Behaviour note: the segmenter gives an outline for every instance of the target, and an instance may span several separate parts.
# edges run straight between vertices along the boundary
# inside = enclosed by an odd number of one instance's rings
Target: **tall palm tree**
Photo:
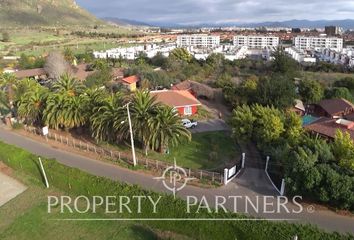
[[[56,93],[49,96],[47,101],[47,105],[44,111],[44,119],[45,123],[51,127],[56,129],[63,128],[66,130],[73,128],[78,127],[85,125],[87,119],[87,115],[85,114],[86,106],[88,100],[87,96],[83,95],[77,96],[69,96],[65,94]]]
[[[124,125],[121,123],[125,121],[126,115],[124,108],[123,110],[122,104],[123,100],[121,94],[117,93],[117,94],[110,96],[106,98],[102,101],[96,101],[97,106],[93,107],[93,113],[90,119],[90,127],[92,135],[96,140],[103,141],[101,140],[108,141],[117,141],[123,138],[123,131],[122,129]]]
[[[28,92],[36,91],[40,88],[42,88],[40,84],[36,81],[32,79],[26,78],[24,79],[23,79],[17,83],[15,91],[14,90],[15,96],[14,96],[15,101],[19,101],[23,95],[27,93]]]
[[[65,74],[61,76],[59,80],[54,83],[52,87],[53,90],[58,93],[66,94],[69,96],[77,96],[82,93],[84,89],[84,85],[75,78],[68,74]]]
[[[30,124],[39,123],[41,121],[46,102],[48,92],[47,89],[40,86],[36,86],[38,87],[35,87],[29,91],[25,92],[20,98],[17,103],[19,117],[24,118],[25,118],[26,122]]]
[[[151,135],[154,130],[149,127],[149,123],[155,116],[158,108],[160,104],[156,102],[156,97],[152,97],[148,91],[137,91],[134,95],[132,101],[131,107],[130,109],[132,122],[132,126],[134,134],[142,144],[146,155],[150,143]],[[125,124],[125,128],[123,128],[124,133],[125,133],[127,137],[129,133],[128,124]]]
[[[157,109],[156,116],[149,121],[149,125],[150,129],[153,129],[151,137],[151,144],[153,149],[158,150],[162,153],[164,150],[170,146],[176,146],[182,141],[186,139],[190,141],[191,139],[191,134],[181,123],[181,119],[173,108],[166,106],[162,106]]]

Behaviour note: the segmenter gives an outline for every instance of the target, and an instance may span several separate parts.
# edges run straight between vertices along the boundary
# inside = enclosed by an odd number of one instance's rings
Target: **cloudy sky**
[[[122,18],[140,21],[153,22],[183,23],[188,24],[202,23],[247,22],[280,21],[295,19],[305,19],[312,20],[329,19],[327,20],[354,18],[354,0],[76,0],[79,5],[85,8],[99,17],[113,17]]]

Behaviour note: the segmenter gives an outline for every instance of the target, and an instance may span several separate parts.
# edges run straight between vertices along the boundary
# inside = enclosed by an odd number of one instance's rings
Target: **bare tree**
[[[191,87],[191,88],[193,91],[197,96],[198,97],[205,97],[211,100],[213,100],[215,96],[214,95],[214,89],[209,86],[205,84],[200,83],[192,81],[190,81]]]
[[[70,66],[61,53],[57,52],[53,52],[48,55],[48,56],[45,63],[44,68],[50,79],[58,80],[63,74],[68,73],[71,71]]]

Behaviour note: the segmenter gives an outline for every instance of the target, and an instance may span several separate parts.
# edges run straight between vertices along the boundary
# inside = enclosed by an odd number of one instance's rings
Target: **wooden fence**
[[[49,132],[47,136],[45,136],[47,139],[73,148],[77,150],[93,153],[101,157],[109,160],[113,162],[120,161],[133,165],[133,160],[131,154],[124,152],[116,151],[107,149],[93,144],[87,143],[77,139],[70,137],[63,136],[59,134]],[[187,174],[187,178],[193,178],[205,181],[210,181],[215,183],[224,184],[224,177],[222,173],[196,169],[183,168]],[[165,162],[157,160],[150,159],[145,157],[137,157],[137,165],[145,168],[151,170],[161,173],[168,168],[172,166],[172,164]],[[44,137],[43,136],[41,130],[35,127],[25,126],[25,130],[30,133]]]

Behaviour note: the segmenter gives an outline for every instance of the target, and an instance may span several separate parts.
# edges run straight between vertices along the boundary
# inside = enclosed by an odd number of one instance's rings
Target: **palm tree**
[[[170,146],[175,146],[185,139],[189,141],[191,140],[191,134],[181,123],[181,119],[173,108],[166,106],[162,106],[157,109],[156,116],[150,120],[149,124],[149,128],[152,129],[151,142],[152,148],[156,150],[157,148],[161,154],[164,150]]]
[[[137,91],[134,95],[132,101],[131,107],[130,109],[132,122],[132,126],[134,134],[142,144],[147,156],[147,151],[150,144],[151,135],[154,130],[149,127],[149,123],[155,116],[158,108],[160,104],[156,102],[156,97],[152,97],[148,91]],[[127,138],[129,133],[128,124],[125,124],[125,126],[123,129]]]
[[[18,109],[18,113],[19,117],[24,118],[28,124],[40,123],[45,106],[46,102],[47,94],[47,89],[40,86],[38,86],[26,92],[22,95],[17,103]]]
[[[10,73],[2,73],[4,74],[0,74],[0,88],[2,88],[6,90],[6,92],[8,103],[11,109],[13,108],[14,92],[15,87],[16,89],[16,84],[17,80],[16,76]]]
[[[63,74],[58,81],[53,84],[52,88],[55,92],[59,93],[66,94],[69,96],[77,96],[82,93],[84,89],[84,85],[75,78],[72,77],[68,74]]]
[[[65,94],[56,93],[49,96],[47,101],[47,105],[44,111],[44,117],[45,123],[51,127],[56,129],[63,128],[66,130],[73,128],[78,127],[85,125],[87,119],[87,115],[85,113],[86,107],[88,100],[87,96],[83,95],[77,96],[69,96]]]
[[[125,109],[123,109],[122,104],[123,100],[121,94],[117,93],[117,94],[110,96],[106,98],[102,101],[100,100],[96,102],[97,106],[93,107],[93,113],[90,119],[90,127],[92,135],[96,140],[103,141],[117,141],[123,139],[123,128],[124,124],[122,124],[126,117]]]
[[[18,83],[15,90],[15,101],[19,101],[23,95],[27,93],[28,92],[36,91],[40,89],[38,88],[42,88],[43,89],[39,83],[33,79],[25,78],[18,82]]]

